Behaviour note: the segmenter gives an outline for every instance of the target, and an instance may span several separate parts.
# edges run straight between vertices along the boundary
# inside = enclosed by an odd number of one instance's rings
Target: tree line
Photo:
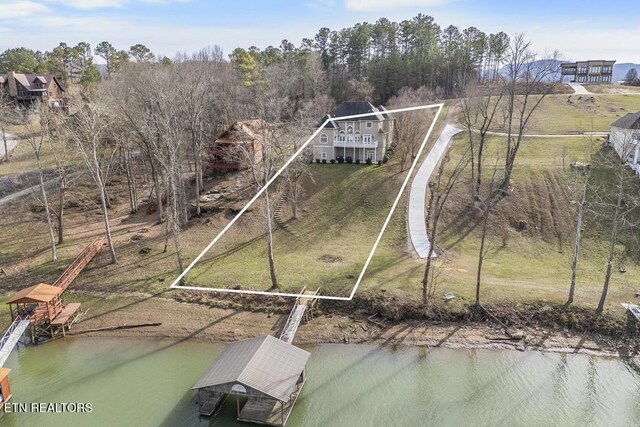
[[[149,62],[156,59],[150,49],[142,44],[134,44],[127,50],[118,50],[110,42],[104,41],[92,48],[87,42],[80,42],[73,47],[64,42],[62,42],[50,51],[35,51],[23,47],[11,48],[6,50],[0,54],[0,74],[12,71],[20,73],[53,74],[66,86],[75,83],[89,84],[101,81],[101,75],[98,68],[94,62],[94,55],[103,59],[106,64],[105,69],[107,78],[126,63],[132,61],[139,62]]]
[[[279,63],[297,61],[327,74],[328,94],[338,102],[361,95],[383,105],[403,87],[419,88],[424,87],[443,96],[459,95],[468,79],[491,80],[500,74],[510,42],[509,36],[503,32],[488,34],[473,26],[462,29],[453,25],[442,28],[431,16],[420,14],[411,19],[395,22],[382,17],[374,23],[364,22],[340,29],[320,28],[314,36],[303,38],[298,46],[285,38],[279,46],[236,48],[228,57],[241,71],[246,83],[251,83],[257,76],[258,70]],[[72,47],[63,42],[50,51],[42,52],[19,47],[7,50],[0,55],[0,72],[53,73],[65,82],[91,82],[99,80],[101,76],[93,60],[94,55],[100,57],[105,63],[104,77],[108,78],[127,62],[172,62],[168,57],[156,57],[144,44],[135,44],[127,50],[120,50],[107,41],[103,41],[93,48],[84,41]],[[222,55],[222,50],[216,48],[207,50],[206,55]],[[185,60],[189,55],[180,52],[173,60]],[[309,56],[318,56],[318,63],[308,63]]]

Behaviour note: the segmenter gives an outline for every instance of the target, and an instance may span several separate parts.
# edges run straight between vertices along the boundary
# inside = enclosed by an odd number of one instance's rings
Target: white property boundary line
[[[371,116],[376,113],[364,113],[353,115],[326,119],[323,123],[256,194],[203,250],[175,280],[170,286],[170,289],[175,289],[257,295],[290,297],[299,298],[300,294],[262,291],[241,290],[192,286],[180,286],[179,283],[192,268],[235,223],[275,180],[284,170],[307,146],[329,122],[346,120]],[[389,114],[436,108],[438,110],[407,174],[378,236],[367,258],[363,268],[349,297],[327,296],[320,295],[305,297],[309,298],[347,301],[351,301],[360,284],[385,231],[418,162],[444,106],[443,103],[422,106],[410,107],[383,111],[382,114]]]

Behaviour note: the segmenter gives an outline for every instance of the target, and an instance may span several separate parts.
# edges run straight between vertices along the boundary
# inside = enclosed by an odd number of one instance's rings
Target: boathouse
[[[201,415],[212,415],[226,396],[231,395],[236,396],[237,420],[277,426],[285,425],[306,379],[305,368],[310,353],[272,336],[263,336],[228,344],[210,368],[194,386],[193,390],[198,390],[198,401]]]

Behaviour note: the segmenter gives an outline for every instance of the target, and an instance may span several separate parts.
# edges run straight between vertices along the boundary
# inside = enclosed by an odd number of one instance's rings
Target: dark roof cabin
[[[258,162],[261,156],[262,140],[261,134],[265,130],[266,126],[265,122],[259,119],[236,122],[231,126],[218,138],[214,142],[208,151],[209,157],[208,163],[210,168],[215,171],[222,172],[230,170],[240,170],[247,161],[247,152],[253,155],[253,161]]]
[[[272,336],[265,336],[244,340],[227,345],[215,362],[193,387],[197,391],[201,415],[212,415],[226,395],[236,395],[238,420],[277,426],[284,426],[291,412],[305,380],[305,367],[310,354],[305,351]],[[249,398],[244,405],[240,407],[240,397]]]
[[[29,104],[38,100],[46,103],[52,107],[62,107],[64,89],[55,76],[51,74],[40,74],[18,73],[11,71],[5,74],[0,74],[0,90],[4,90],[10,98],[21,104]]]

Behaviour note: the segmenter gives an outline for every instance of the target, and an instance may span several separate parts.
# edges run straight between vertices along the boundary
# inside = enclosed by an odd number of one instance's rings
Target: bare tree
[[[50,207],[45,186],[43,168],[41,162],[42,149],[45,139],[45,132],[43,132],[43,127],[47,126],[44,119],[46,116],[45,109],[48,108],[44,103],[37,103],[34,110],[36,114],[32,115],[26,110],[21,113],[22,121],[21,125],[25,132],[25,138],[31,147],[35,157],[39,180],[41,197],[44,206],[46,219],[49,231],[51,250],[52,261],[57,261],[56,245]]]
[[[77,101],[75,108],[78,112],[67,123],[66,129],[70,138],[74,142],[84,161],[85,165],[96,185],[99,192],[107,242],[111,258],[111,262],[115,264],[117,259],[112,237],[109,214],[106,185],[106,177],[114,154],[117,148],[107,146],[107,137],[111,124],[108,113],[108,109],[101,99],[93,94],[85,94],[85,98]],[[110,154],[108,162],[104,160],[106,154]]]
[[[8,140],[6,132],[6,127],[12,124],[19,123],[18,119],[18,115],[14,106],[10,101],[6,92],[7,91],[0,90],[0,136],[2,139],[4,146],[4,159],[7,163],[9,160]]]
[[[243,142],[238,144],[236,154],[244,166],[251,183],[256,190],[263,188],[276,172],[281,160],[281,148],[278,144],[278,140],[276,126],[261,119],[256,119],[249,122],[245,122],[243,126],[246,130],[243,135],[237,136]],[[262,211],[266,227],[268,261],[271,284],[271,289],[279,289],[280,287],[277,276],[274,253],[273,230],[273,216],[269,190],[268,188],[261,194]]]
[[[64,243],[64,210],[65,198],[67,190],[67,182],[70,157],[70,150],[64,135],[63,128],[63,119],[60,112],[45,106],[36,109],[39,116],[42,134],[44,135],[54,159],[56,172],[58,176],[57,180],[58,188],[58,207],[57,211],[52,208],[52,212],[57,218],[58,244]]]
[[[482,185],[483,171],[482,169],[484,152],[487,140],[487,135],[494,122],[498,108],[504,95],[504,85],[499,81],[493,81],[481,86],[474,80],[465,85],[465,96],[462,101],[462,124],[466,127],[469,138],[472,190],[471,189],[472,201],[478,201],[480,190]]]
[[[430,192],[427,210],[427,235],[429,239],[430,245],[427,255],[425,270],[422,282],[422,298],[425,305],[429,304],[429,300],[431,284],[434,279],[436,270],[433,267],[433,260],[435,253],[435,249],[437,242],[439,221],[443,212],[448,199],[454,188],[458,183],[461,175],[469,161],[469,152],[468,147],[459,158],[451,171],[447,171],[445,167],[450,160],[450,154],[446,155],[439,165],[438,172],[435,180],[429,184]]]
[[[628,166],[627,160],[635,148],[631,137],[625,137],[623,141],[619,141],[616,147],[619,155],[615,155],[611,150],[604,149],[600,159],[613,176],[613,188],[603,188],[604,192],[599,199],[600,209],[610,220],[610,237],[605,272],[600,300],[596,309],[596,313],[601,313],[604,309],[613,271],[613,266],[616,256],[616,250],[621,230],[628,228],[636,229],[637,225],[633,222],[631,212],[637,213],[640,207],[640,196],[638,187],[637,176]]]
[[[394,129],[394,143],[392,148],[394,155],[400,164],[401,172],[412,162],[427,132],[428,126],[432,119],[429,116],[431,111],[419,110],[400,113],[396,115]],[[406,87],[401,89],[398,94],[390,99],[388,104],[395,108],[401,108],[428,104],[433,98],[433,94],[425,87],[423,86],[416,89]]]
[[[540,58],[531,48],[531,42],[525,39],[524,34],[516,34],[510,43],[506,59],[506,75],[503,79],[506,99],[504,113],[505,124],[507,132],[507,140],[504,175],[500,184],[500,189],[504,193],[509,187],[518,151],[524,138],[527,127],[532,116],[547,95],[551,93],[561,80],[558,64],[559,52]]]
[[[573,303],[574,299],[577,280],[577,272],[580,255],[582,240],[583,221],[590,204],[588,201],[589,188],[595,187],[591,181],[591,165],[574,161],[570,167],[574,170],[575,178],[574,183],[570,188],[574,194],[572,202],[576,207],[576,224],[573,250],[572,254],[570,287],[566,304],[567,306]],[[593,139],[585,155],[586,159],[591,159],[595,145]],[[563,161],[563,172],[564,170],[564,159]]]
[[[492,210],[498,200],[494,191],[496,183],[496,178],[498,167],[498,158],[494,164],[490,182],[487,190],[484,196],[481,193],[481,188],[478,189],[477,201],[475,205],[482,218],[482,225],[480,239],[480,243],[478,255],[478,261],[476,275],[476,287],[475,304],[478,308],[480,305],[480,293],[481,289],[483,264],[489,251],[486,240],[488,228],[489,219]]]

